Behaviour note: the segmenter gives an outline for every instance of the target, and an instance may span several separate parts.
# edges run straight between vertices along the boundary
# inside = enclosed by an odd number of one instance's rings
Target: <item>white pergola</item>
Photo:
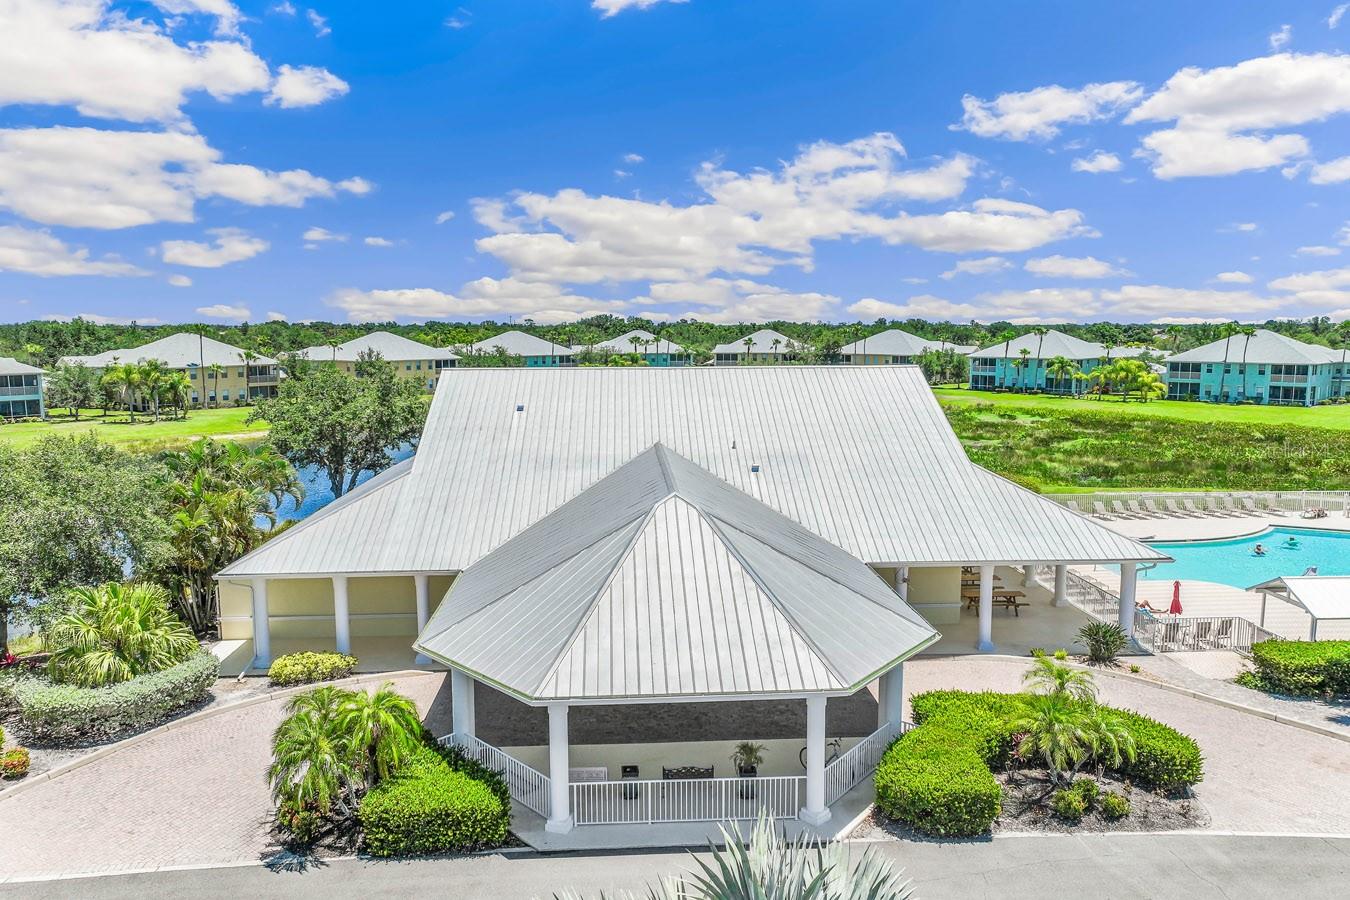
[[[1248,588],[1262,594],[1262,605],[1259,624],[1264,628],[1266,599],[1275,596],[1305,610],[1311,618],[1309,639],[1316,641],[1319,623],[1327,621],[1350,621],[1350,576],[1284,576]]]
[[[567,833],[575,823],[569,768],[568,711],[580,705],[800,699],[806,706],[806,769],[800,819],[816,826],[831,818],[826,763],[826,699],[851,695],[880,678],[879,732],[890,737],[899,730],[903,699],[902,662],[940,636],[865,563],[658,443],[462,572],[414,646],[452,669],[453,730],[460,739],[474,734],[473,685],[480,680],[529,705],[548,708],[547,830]]]

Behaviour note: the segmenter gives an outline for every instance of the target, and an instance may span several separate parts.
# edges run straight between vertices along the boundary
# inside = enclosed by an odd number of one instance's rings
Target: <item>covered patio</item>
[[[865,563],[658,443],[470,567],[456,581],[414,646],[451,668],[452,726],[444,740],[505,771],[516,802],[544,820],[544,834],[567,835],[577,826],[658,825],[756,818],[761,813],[819,828],[832,819],[831,807],[868,776],[887,745],[902,729],[903,661],[939,636]],[[547,716],[546,742],[493,746],[480,737],[476,707],[480,682]],[[828,747],[827,705],[852,703],[876,680],[880,688],[869,731]],[[580,743],[573,719],[592,718],[594,707],[623,709],[630,740],[598,744]],[[729,752],[742,739],[765,744],[763,771],[735,772]],[[800,729],[795,737],[756,727],[746,709],[761,706]],[[739,737],[707,741],[697,723],[711,718],[738,723]],[[712,711],[722,705],[740,708],[728,717]],[[667,727],[652,726],[659,708]],[[688,728],[669,727],[683,715]]]

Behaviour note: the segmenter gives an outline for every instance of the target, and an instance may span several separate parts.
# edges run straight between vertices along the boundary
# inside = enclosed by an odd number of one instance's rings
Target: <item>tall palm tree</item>
[[[1185,333],[1185,329],[1179,325],[1171,325],[1164,331],[1170,341],[1172,352],[1175,353],[1179,351],[1181,341]]]
[[[225,371],[225,366],[219,363],[212,363],[209,368],[213,381],[213,388],[212,393],[214,397],[214,402],[216,409],[220,408],[220,402],[219,383],[220,377]]]
[[[201,381],[201,391],[199,403],[199,408],[206,409],[205,373],[206,369],[204,361],[204,338],[209,328],[201,324],[196,324],[189,327],[189,331],[197,335],[199,339],[199,363],[197,373]]]
[[[748,336],[741,341],[745,347],[745,362],[748,364],[750,360],[751,351],[754,344],[752,337]]]
[[[169,372],[162,361],[155,359],[148,359],[140,365],[142,383],[145,395],[150,401],[152,408],[153,419],[157,422],[160,416],[160,400],[161,392],[168,378]]]
[[[336,361],[336,351],[343,341],[337,338],[329,338],[324,343],[332,350],[332,358],[331,360],[335,365]]]
[[[1247,354],[1251,338],[1255,336],[1256,332],[1256,327],[1249,325],[1239,326],[1238,332],[1244,337],[1242,360],[1242,396],[1244,400],[1247,398]]]
[[[1029,348],[1023,347],[1019,352],[1019,359],[1013,362],[1019,369],[1019,378],[1021,391],[1025,392],[1027,388],[1026,383],[1026,371],[1030,363],[1031,352]]]
[[[1036,366],[1039,367],[1042,359],[1042,355],[1043,342],[1045,335],[1049,333],[1050,329],[1043,326],[1037,326],[1032,329],[1032,333],[1036,335],[1038,339],[1037,349],[1035,354]]]
[[[114,362],[103,375],[103,383],[114,387],[121,395],[128,409],[130,421],[135,423],[135,410],[137,395],[142,383],[142,374],[141,367],[133,363],[117,363],[114,358]]]
[[[1003,332],[1000,336],[1000,341],[1004,343],[1004,353],[1003,357],[1004,365],[1004,389],[1008,388],[1011,380],[1011,373],[1009,369],[1009,364],[1010,346],[1011,340],[1017,336],[1015,331],[1008,329]]]
[[[243,350],[240,355],[244,363],[245,373],[245,404],[252,404],[251,387],[251,363],[258,358],[258,355],[249,350]]]
[[[1058,383],[1071,382],[1071,391],[1076,394],[1077,381],[1073,378],[1078,372],[1079,368],[1076,362],[1062,355],[1056,355],[1046,365],[1046,376]]]
[[[194,387],[193,383],[185,371],[173,371],[167,374],[162,389],[165,395],[180,413],[182,418],[186,419],[189,403]]]
[[[1239,332],[1239,326],[1235,323],[1226,323],[1221,326],[1220,331],[1225,343],[1219,388],[1219,401],[1226,401],[1225,388],[1231,342],[1231,338]]]

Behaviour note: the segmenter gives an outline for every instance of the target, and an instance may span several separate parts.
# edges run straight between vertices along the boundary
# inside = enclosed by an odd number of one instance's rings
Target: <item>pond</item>
[[[302,520],[320,510],[335,498],[326,475],[315,466],[308,466],[297,470],[305,491],[305,500],[298,505],[288,497],[277,510],[277,523],[295,520]],[[408,443],[390,453],[395,464],[414,456],[414,448]],[[366,472],[358,479],[358,484],[363,483],[373,477],[372,473]],[[261,520],[259,524],[265,526],[265,520]]]

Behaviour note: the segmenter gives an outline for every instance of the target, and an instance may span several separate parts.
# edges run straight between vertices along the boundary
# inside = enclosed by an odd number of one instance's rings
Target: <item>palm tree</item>
[[[1185,329],[1179,325],[1171,325],[1164,331],[1170,341],[1172,352],[1175,353],[1179,351],[1181,341],[1185,333]]]
[[[1036,335],[1038,339],[1037,349],[1035,358],[1038,365],[1043,357],[1041,356],[1044,336],[1049,333],[1050,329],[1043,326],[1037,326],[1032,329],[1032,333]]]
[[[167,592],[159,585],[143,584],[124,585],[111,582],[99,587],[79,587],[72,590],[73,608],[58,619],[49,631],[47,644],[53,651],[47,667],[55,680],[87,687],[100,687],[165,669],[182,662],[200,649],[193,632],[170,611]]]
[[[250,371],[251,363],[259,357],[256,354],[248,350],[243,350],[240,355],[244,363],[245,373],[245,404],[252,404],[251,387],[251,373]]]
[[[325,345],[331,348],[332,352],[332,362],[336,364],[336,351],[342,342],[337,338],[330,338],[325,341]]]
[[[633,347],[633,351],[634,355],[638,355],[639,351],[639,346],[643,343],[643,339],[638,334],[630,335],[629,340]]]
[[[365,759],[362,764],[372,783],[385,779],[408,759],[419,745],[422,727],[415,705],[406,697],[394,691],[392,682],[387,682],[372,694],[362,691],[351,692],[339,709],[336,727],[357,747],[362,749]]]
[[[1004,343],[1004,389],[1008,388],[1011,380],[1011,374],[1009,370],[1009,362],[1010,346],[1011,340],[1016,337],[1016,332],[1010,329],[1003,332],[1000,336],[1000,340]]]
[[[1071,381],[1075,394],[1077,382],[1074,378],[1078,373],[1079,368],[1077,363],[1061,354],[1052,358],[1046,365],[1046,375],[1057,383]]]
[[[194,385],[185,371],[172,371],[166,377],[162,390],[175,408],[181,412],[182,418],[186,419],[189,402]]]
[[[160,397],[161,391],[169,375],[169,371],[161,360],[154,359],[148,359],[140,365],[141,382],[152,407],[153,420],[157,422],[160,416]]]
[[[754,345],[753,337],[748,336],[741,341],[745,347],[745,362],[749,364],[751,352]]]
[[[272,739],[272,761],[267,774],[273,797],[278,803],[289,802],[300,808],[311,808],[326,816],[336,807],[345,819],[353,816],[355,795],[360,778],[350,737],[336,727],[336,721],[345,692],[331,687],[324,687],[294,697],[287,705],[287,716],[274,732]]]
[[[1097,692],[1095,681],[1091,672],[1059,663],[1047,656],[1038,656],[1022,677],[1023,683],[1031,683],[1030,689],[1034,692],[1047,695],[1062,695],[1079,702],[1089,703],[1095,701]]]
[[[1018,366],[1019,374],[1020,387],[1023,392],[1027,390],[1026,381],[1026,371],[1030,363],[1031,352],[1029,348],[1023,347],[1019,352],[1019,359],[1014,361],[1014,365]]]
[[[1142,401],[1146,402],[1166,395],[1167,389],[1165,382],[1158,374],[1150,370],[1141,371],[1134,379],[1133,384],[1134,389],[1138,391]]]
[[[131,423],[135,423],[135,408],[138,390],[142,382],[142,374],[141,369],[138,365],[131,363],[117,363],[114,358],[114,364],[109,367],[103,377],[103,383],[115,387],[123,397],[127,406]]]
[[[1242,396],[1245,401],[1247,395],[1247,353],[1251,338],[1255,336],[1256,332],[1256,327],[1249,325],[1239,326],[1238,331],[1244,338],[1242,361]]]
[[[212,393],[215,398],[214,402],[217,409],[220,407],[219,381],[220,377],[225,371],[225,366],[219,363],[212,363],[209,367],[213,380],[213,389]]]
[[[1231,341],[1232,336],[1238,332],[1239,326],[1235,323],[1225,323],[1220,330],[1221,336],[1225,341],[1225,346],[1219,388],[1219,401],[1226,401],[1225,386]]]
[[[206,409],[206,396],[204,379],[206,369],[204,361],[204,338],[208,330],[208,326],[198,324],[192,326],[188,329],[191,333],[195,333],[199,339],[199,359],[198,374],[202,381],[199,408]]]

